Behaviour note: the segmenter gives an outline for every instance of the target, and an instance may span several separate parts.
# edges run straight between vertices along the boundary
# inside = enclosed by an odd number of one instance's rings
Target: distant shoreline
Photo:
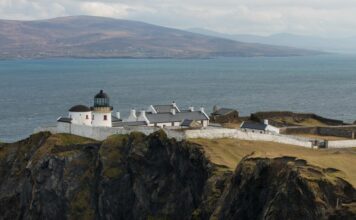
[[[356,54],[347,54],[327,53],[323,53],[325,54],[306,55],[302,55],[280,56],[228,56],[206,57],[129,57],[131,56],[119,57],[114,56],[112,57],[100,57],[102,56],[94,57],[79,57],[75,56],[71,57],[51,57],[31,58],[0,58],[0,62],[3,61],[30,61],[53,60],[116,60],[114,59],[121,60],[202,60],[223,59],[246,58],[284,58],[305,57],[309,57],[332,56],[356,56]]]

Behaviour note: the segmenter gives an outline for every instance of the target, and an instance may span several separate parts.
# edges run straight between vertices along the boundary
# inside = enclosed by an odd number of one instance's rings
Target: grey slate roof
[[[243,122],[243,124],[241,126],[242,129],[246,129],[259,130],[265,131],[267,127],[267,125],[265,124],[253,122]]]
[[[61,117],[57,119],[57,122],[71,123],[72,119],[72,118],[65,117]]]
[[[148,124],[144,121],[140,121],[128,122],[118,121],[116,122],[112,122],[112,127],[122,127],[137,126],[144,126]]]
[[[174,108],[175,108],[178,113],[179,109],[176,107],[172,105],[174,104],[170,104],[168,105],[153,105],[153,106],[157,113],[170,113],[171,109]]]
[[[91,111],[90,108],[84,105],[78,105],[71,107],[69,110],[69,112],[89,112]]]
[[[123,120],[116,118],[118,117],[112,116],[111,119],[112,117],[112,122],[119,122]]]
[[[194,120],[189,120],[188,119],[184,120],[181,124],[181,126],[189,127]]]
[[[192,111],[194,112],[188,111],[189,112],[183,111],[185,112],[176,112],[176,114],[174,115],[170,113],[159,113],[155,114],[151,113],[147,113],[146,116],[150,122],[151,123],[156,123],[177,122],[181,122],[185,120],[198,120],[196,121],[203,120],[207,120],[209,119],[206,115],[199,111]]]
[[[225,115],[235,111],[236,111],[238,110],[227,108],[221,108],[217,110],[218,111],[213,112],[213,115]]]

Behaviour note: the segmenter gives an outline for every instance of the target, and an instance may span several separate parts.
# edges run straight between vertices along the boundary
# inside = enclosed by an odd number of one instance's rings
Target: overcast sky
[[[356,0],[104,0],[100,1],[92,0],[0,0],[0,19],[24,19],[28,20],[49,18],[72,15],[92,15],[137,20],[160,25],[184,29],[189,28],[203,28],[231,34],[254,34],[265,35],[277,33],[291,33],[307,35],[330,36],[356,36]]]

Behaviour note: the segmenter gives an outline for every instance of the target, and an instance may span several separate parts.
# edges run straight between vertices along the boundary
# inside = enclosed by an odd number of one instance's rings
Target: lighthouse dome
[[[110,107],[110,104],[109,97],[105,92],[104,94],[103,90],[99,90],[101,91],[99,93],[95,95],[94,100],[94,107]]]
[[[97,94],[96,94],[94,98],[107,98],[108,100],[109,96],[105,93],[102,91],[104,90],[99,90],[101,91]]]

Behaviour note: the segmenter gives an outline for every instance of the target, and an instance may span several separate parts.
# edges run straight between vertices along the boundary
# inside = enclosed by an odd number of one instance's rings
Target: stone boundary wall
[[[258,112],[251,114],[251,119],[257,121],[263,122],[264,119],[272,119],[278,117],[291,117],[299,119],[306,119],[310,118],[318,120],[328,125],[342,125],[346,124],[342,121],[340,120],[331,119],[320,116],[313,113],[297,113],[286,111],[277,112],[279,111],[275,112]]]
[[[280,128],[280,132],[283,134],[312,134],[324,136],[330,136],[341,137],[351,139],[355,139],[355,136],[356,126],[331,126],[329,127],[290,127]]]
[[[331,136],[342,137],[350,139],[354,139],[354,131],[345,129],[343,128],[323,127],[319,127],[318,130],[318,134],[324,136]]]
[[[318,134],[318,130],[317,132],[318,127],[301,127],[297,126],[299,127],[286,127],[280,128],[280,133],[283,134]]]

